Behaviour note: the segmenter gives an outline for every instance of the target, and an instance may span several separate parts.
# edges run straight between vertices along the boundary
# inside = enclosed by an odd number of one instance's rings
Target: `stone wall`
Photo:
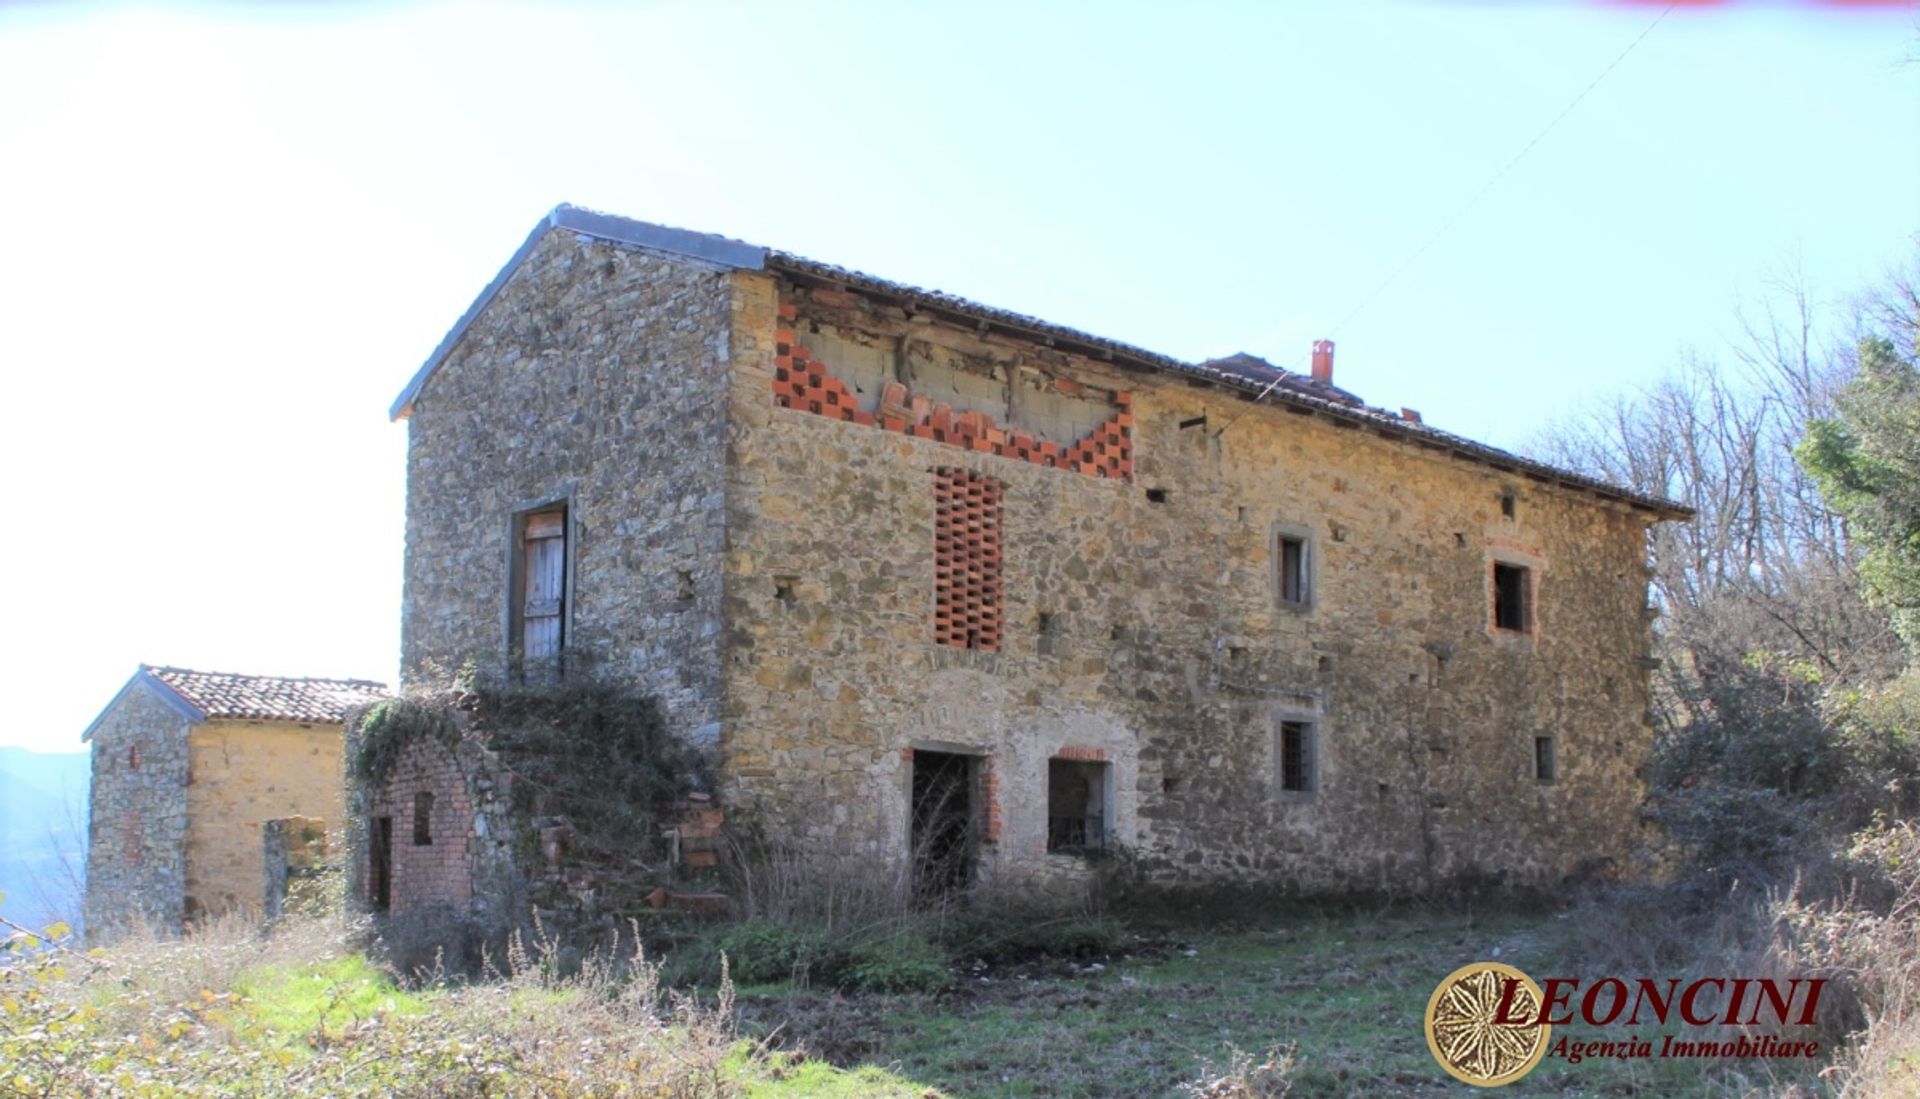
[[[729,808],[752,807],[783,839],[886,863],[906,857],[916,753],[970,757],[985,878],[1010,883],[1083,884],[1090,863],[1049,849],[1049,762],[1064,758],[1102,767],[1104,828],[1164,881],[1258,879],[1316,889],[1425,888],[1466,875],[1544,882],[1620,859],[1631,837],[1648,746],[1644,534],[1651,514],[1193,383],[917,316],[833,286],[807,287],[549,232],[428,382],[411,415],[404,660],[409,676],[469,659],[497,667],[505,656],[513,515],[561,499],[570,508],[569,649],[661,696],[677,732],[719,745]],[[989,478],[998,493],[993,547],[936,543],[939,477]],[[939,571],[958,559],[994,574],[945,601],[977,610],[993,599],[994,642],[938,619]],[[1526,632],[1493,628],[1494,562],[1530,569],[1532,617]],[[1304,542],[1311,598],[1292,606],[1280,599],[1273,556],[1277,532]],[[1312,775],[1304,790],[1281,789],[1281,723],[1310,722]],[[1535,737],[1555,738],[1556,781],[1533,776]]]
[[[91,737],[92,765],[85,923],[90,940],[106,941],[140,923],[161,931],[178,932],[184,923],[186,898],[189,751],[187,718],[148,689],[136,686],[122,693],[102,716]]]
[[[506,658],[514,515],[562,500],[568,508],[567,650],[571,661],[636,681],[660,698],[678,733],[711,743],[718,734],[723,464],[729,287],[725,273],[695,261],[676,261],[554,232],[545,236],[437,370],[415,402],[409,426],[407,547],[402,662],[409,683],[436,666],[449,671],[466,661],[497,670]]]
[[[324,879],[332,868],[328,862],[329,847],[328,821],[297,816],[267,820],[261,825],[263,877],[262,915],[269,920],[277,919],[289,912],[311,911],[327,901]]]
[[[1111,832],[1163,880],[1261,879],[1315,888],[1421,888],[1469,874],[1542,882],[1621,858],[1632,835],[1648,746],[1644,537],[1648,514],[1157,374],[1083,360],[1023,341],[946,328],[837,289],[782,287],[767,273],[736,276],[728,493],[726,795],[754,805],[807,844],[896,860],[907,851],[913,748],[975,754],[999,832],[986,845],[981,873],[1013,882],[1084,878],[1084,859],[1047,852],[1047,761],[1097,751],[1111,768]],[[1033,449],[911,430],[928,418],[837,415],[795,398],[790,370],[835,376],[835,347],[902,348],[897,376],[935,387],[905,348],[931,345],[1005,387],[1106,394],[1130,414],[1110,441],[1127,463],[1033,461]],[[1003,628],[996,652],[936,643],[936,478],[960,466],[999,482]],[[1489,614],[1494,559],[1531,567],[1536,615],[1531,633],[1494,631]],[[1273,546],[1277,529],[1307,540],[1313,595],[1305,608],[1283,606],[1275,589]],[[1316,765],[1312,790],[1279,789],[1279,722],[1311,721]],[[1532,744],[1539,734],[1556,738],[1558,781],[1535,781]],[[861,360],[847,369],[884,390],[888,364]]]
[[[344,815],[340,727],[281,722],[215,720],[194,728],[189,736],[189,778],[186,790],[188,823],[186,841],[185,915],[188,920],[231,913],[259,916],[266,883],[261,858],[263,823],[272,818],[305,817],[325,822],[322,827],[339,827]]]

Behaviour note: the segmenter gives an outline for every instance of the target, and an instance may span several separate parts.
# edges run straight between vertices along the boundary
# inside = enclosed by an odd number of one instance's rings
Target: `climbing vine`
[[[516,856],[525,868],[541,862],[540,829],[565,824],[565,863],[598,883],[602,894],[650,880],[646,869],[665,858],[661,824],[673,816],[675,799],[690,789],[706,789],[709,779],[705,755],[673,734],[658,701],[627,684],[584,678],[548,684],[491,685],[471,682],[424,686],[371,707],[359,722],[350,773],[362,790],[383,788],[411,745],[434,740],[452,749],[464,743],[486,748],[502,793],[509,792]]]
[[[430,739],[451,746],[460,736],[455,704],[444,694],[419,693],[382,700],[370,707],[362,717],[357,728],[358,741],[351,763],[351,772],[354,779],[367,788],[377,788],[385,784],[407,747],[419,741]]]

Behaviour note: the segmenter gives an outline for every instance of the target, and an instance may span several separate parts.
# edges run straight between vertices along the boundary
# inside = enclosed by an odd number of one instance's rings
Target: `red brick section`
[[[1131,427],[1133,422],[1130,393],[1114,394],[1117,413],[1082,439],[1067,445],[1046,441],[1026,432],[1009,430],[980,411],[960,411],[924,396],[913,396],[902,383],[890,382],[884,386],[877,412],[861,411],[857,398],[797,341],[791,328],[778,329],[773,391],[776,405],[865,426],[873,426],[954,446],[1103,478],[1132,479]],[[1055,379],[1054,388],[1069,395],[1080,395],[1084,388],[1067,379]],[[781,317],[793,320],[793,306],[782,305]]]
[[[1105,757],[1103,748],[1069,745],[1059,749],[1052,758],[1073,761],[1103,761]]]
[[[936,643],[957,647],[993,651],[999,648],[1001,629],[1002,547],[1000,521],[1002,486],[998,481],[964,469],[943,468],[935,471],[935,595],[934,628]]]
[[[443,904],[464,912],[471,901],[473,884],[469,842],[475,817],[464,777],[452,753],[437,742],[422,739],[406,746],[385,784],[372,801],[368,818],[392,817],[391,910],[395,914]],[[418,792],[432,793],[431,845],[416,845],[413,816]],[[367,882],[368,896],[372,895],[372,881]]]
[[[683,865],[694,870],[717,866],[726,814],[705,795],[692,795],[679,806],[677,827],[680,839],[680,856]]]

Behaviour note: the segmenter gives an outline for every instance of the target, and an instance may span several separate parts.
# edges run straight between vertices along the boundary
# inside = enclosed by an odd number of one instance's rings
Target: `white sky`
[[[168,8],[0,3],[0,458],[13,515],[0,557],[12,611],[0,654],[11,691],[0,743],[66,749],[140,661],[259,673],[392,677],[397,663],[405,434],[384,412],[403,383],[544,211],[562,201],[744,238],[1198,359],[1245,349],[1298,368],[1313,337],[1338,338],[1337,381],[1377,404],[1420,408],[1430,423],[1510,447],[1544,420],[1653,376],[1689,347],[1722,348],[1738,301],[1792,262],[1835,298],[1861,288],[1914,247],[1920,216],[1920,40],[1914,10],[1735,4],[1675,10],[1543,142],[1359,315],[1332,330],[1654,19],[1660,6],[1551,4],[788,4],[230,4]]]

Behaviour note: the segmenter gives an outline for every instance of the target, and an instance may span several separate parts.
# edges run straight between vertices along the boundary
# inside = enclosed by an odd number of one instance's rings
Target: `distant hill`
[[[41,753],[0,745],[0,895],[0,915],[32,928],[63,919],[77,925],[84,878],[90,756],[87,752]]]

